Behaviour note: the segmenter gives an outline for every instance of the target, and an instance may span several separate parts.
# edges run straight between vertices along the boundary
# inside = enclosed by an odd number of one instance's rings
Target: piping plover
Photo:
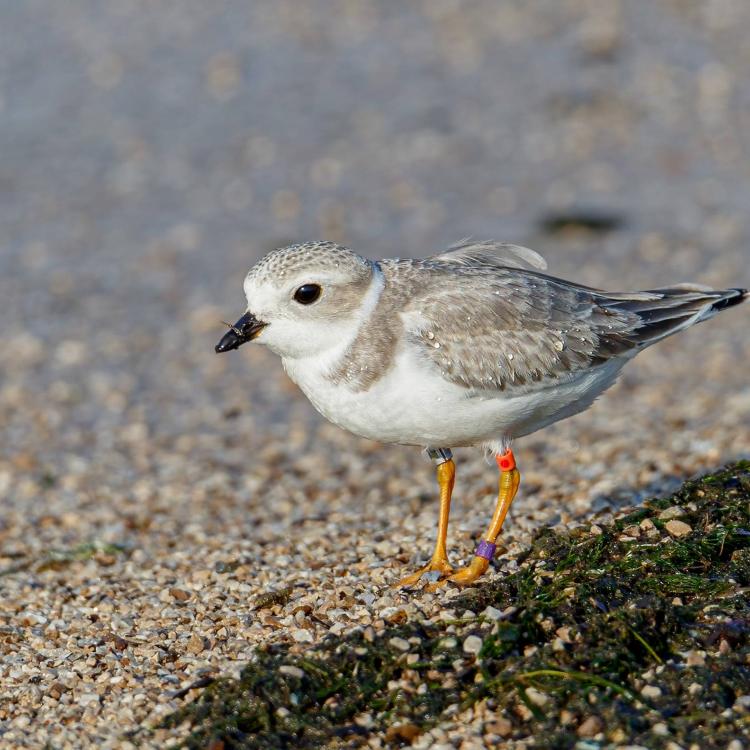
[[[286,371],[323,416],[351,433],[378,441],[425,447],[437,466],[440,506],[437,543],[430,563],[398,583],[412,586],[428,571],[462,585],[471,583],[486,571],[496,549],[495,542],[520,481],[510,441],[585,409],[614,382],[621,368],[642,349],[748,298],[746,289],[714,290],[689,283],[639,292],[604,292],[546,275],[546,262],[534,251],[514,245],[467,241],[426,259],[368,261],[351,250],[330,242],[313,242],[276,249],[260,260],[244,279],[248,310],[217,344],[216,352],[229,351],[255,339],[279,355]],[[446,542],[449,508],[455,473],[451,447],[480,446],[494,454],[501,474],[495,514],[469,566],[454,572],[447,561]]]

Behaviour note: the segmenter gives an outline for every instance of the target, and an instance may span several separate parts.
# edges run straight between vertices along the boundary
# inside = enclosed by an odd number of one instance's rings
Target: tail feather
[[[736,288],[725,290],[712,290],[692,284],[684,284],[646,291],[647,298],[613,300],[606,306],[612,309],[636,315],[633,330],[634,343],[638,346],[646,346],[699,322],[709,319],[719,312],[743,302],[750,296],[747,289]]]
[[[712,305],[712,309],[714,312],[718,312],[741,303],[747,299],[750,294],[747,289],[737,288],[732,288],[726,292],[724,297],[717,301]]]

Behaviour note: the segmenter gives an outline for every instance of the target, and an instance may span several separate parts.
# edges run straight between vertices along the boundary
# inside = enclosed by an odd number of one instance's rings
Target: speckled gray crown
[[[277,281],[289,276],[298,274],[307,270],[324,271],[340,270],[359,279],[370,275],[372,263],[348,248],[329,241],[315,241],[274,249],[263,257],[247,274],[247,278],[259,281]]]

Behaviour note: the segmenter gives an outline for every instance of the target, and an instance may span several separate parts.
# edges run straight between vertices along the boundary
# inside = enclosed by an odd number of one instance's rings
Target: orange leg
[[[520,482],[520,474],[516,467],[515,458],[509,448],[506,453],[496,459],[500,473],[498,499],[494,514],[483,539],[479,544],[474,557],[469,565],[457,571],[447,579],[460,585],[468,585],[477,580],[487,569],[495,551],[495,541],[501,530],[508,511],[517,492]]]
[[[412,586],[417,584],[425,573],[438,571],[442,577],[453,573],[447,557],[446,544],[451,498],[455,480],[455,465],[450,455],[450,451],[444,450],[436,452],[443,460],[438,464],[436,472],[440,490],[440,508],[437,539],[433,555],[431,561],[425,566],[398,581],[394,586]]]

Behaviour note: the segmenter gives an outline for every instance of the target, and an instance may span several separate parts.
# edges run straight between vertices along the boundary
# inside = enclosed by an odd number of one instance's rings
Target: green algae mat
[[[187,725],[186,748],[274,748],[358,747],[375,733],[394,746],[407,745],[427,729],[472,706],[487,721],[487,732],[501,732],[503,741],[526,739],[527,746],[550,748],[592,748],[635,743],[651,748],[674,747],[726,748],[732,740],[750,735],[750,462],[745,461],[686,484],[674,496],[652,500],[610,525],[586,527],[560,533],[546,528],[538,533],[529,552],[514,574],[476,586],[450,602],[456,618],[434,622],[407,621],[376,633],[370,629],[341,638],[329,637],[303,657],[291,655],[282,646],[260,650],[238,679],[219,678],[163,723],[167,726]]]

